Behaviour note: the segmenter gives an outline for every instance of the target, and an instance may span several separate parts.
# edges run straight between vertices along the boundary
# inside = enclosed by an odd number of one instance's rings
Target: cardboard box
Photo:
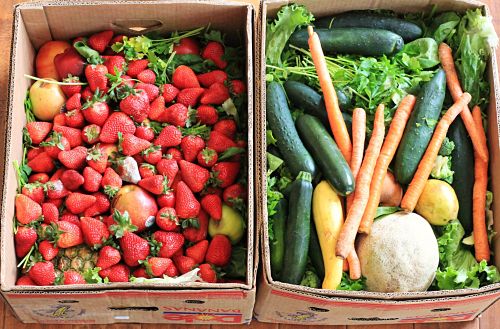
[[[184,1],[169,1],[94,1],[90,2],[68,1],[25,3],[14,7],[14,18],[9,93],[8,122],[6,134],[1,219],[1,292],[20,320],[27,323],[105,323],[128,322],[170,323],[250,323],[255,297],[255,282],[258,254],[255,250],[254,198],[253,109],[253,34],[254,10],[251,4],[223,1],[188,0]],[[22,161],[22,127],[26,124],[23,103],[27,89],[31,83],[23,74],[34,74],[34,59],[37,49],[45,42],[52,39],[68,39],[107,29],[126,34],[140,34],[153,31],[163,33],[177,30],[181,31],[209,25],[213,28],[224,32],[235,41],[241,41],[246,50],[246,63],[248,94],[248,151],[249,155],[248,178],[248,207],[247,238],[248,243],[247,264],[247,279],[245,284],[219,284],[197,283],[179,285],[119,283],[91,285],[37,287],[15,286],[17,273],[13,234],[14,201],[17,187],[15,171],[12,166],[13,160]]]
[[[257,204],[258,218],[261,226],[262,236],[263,273],[259,280],[255,316],[259,321],[298,324],[327,324],[332,325],[343,324],[444,322],[472,320],[500,297],[500,284],[491,285],[478,289],[469,289],[412,293],[394,293],[352,292],[315,289],[275,281],[271,276],[270,265],[270,256],[266,202]],[[367,0],[351,1],[299,0],[293,2],[305,5],[316,17],[320,17],[357,9],[389,9],[400,13],[413,12],[428,12],[434,4],[438,6],[438,11],[454,10],[463,11],[469,8],[483,7],[482,2],[466,0],[383,0],[373,1]],[[499,130],[498,110],[500,106],[500,98],[497,63],[494,53],[488,66],[489,81],[491,85],[490,104],[488,111],[488,136],[490,151],[491,188],[495,196],[493,210],[495,214],[500,214],[500,175],[492,169],[500,167]],[[265,50],[262,45],[256,74],[260,79],[258,85],[260,113],[258,124],[260,136],[256,136],[258,161],[257,188],[257,200],[266,200],[266,126],[265,115],[266,111]],[[266,24],[267,18],[275,18],[278,9],[290,2],[281,0],[264,0],[261,7],[259,23],[260,44],[265,46]],[[500,265],[500,236],[496,236],[493,245],[495,252],[495,263]],[[497,218],[495,225],[496,232],[500,231],[500,222]],[[485,12],[489,15],[488,8],[484,7]]]

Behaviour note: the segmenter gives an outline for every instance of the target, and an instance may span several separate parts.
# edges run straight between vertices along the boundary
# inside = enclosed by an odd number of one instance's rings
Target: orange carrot
[[[354,199],[352,205],[348,211],[348,215],[340,232],[336,247],[336,256],[345,259],[354,248],[355,237],[368,200],[370,185],[376,162],[378,158],[385,134],[384,117],[384,105],[380,104],[377,109],[375,115],[374,126],[368,147],[356,180],[356,186]]]
[[[488,162],[479,157],[478,153],[475,150],[474,155],[475,160],[474,167],[474,171],[475,179],[473,189],[473,231],[474,243],[475,257],[478,262],[483,260],[490,261],[490,250],[487,230],[486,225],[486,216],[485,211],[488,176]],[[473,109],[472,114],[476,126],[482,128],[482,121],[480,108],[476,105]],[[483,128],[480,131],[480,137],[482,142],[486,147],[486,138]]]
[[[413,211],[424,188],[430,174],[443,141],[446,136],[449,126],[471,100],[471,95],[468,93],[464,93],[447,111],[440,120],[436,127],[431,140],[420,162],[412,180],[406,192],[403,197],[401,204],[402,208],[408,211]]]
[[[407,95],[400,103],[395,113],[393,118],[376,164],[370,187],[370,193],[367,206],[363,215],[358,232],[369,234],[377,208],[380,202],[381,191],[385,175],[398,147],[408,120],[416,101],[416,97],[412,95]]]
[[[329,121],[335,140],[341,152],[348,163],[350,164],[352,148],[351,142],[347,128],[342,116],[339,105],[337,96],[329,73],[319,37],[313,30],[312,26],[308,26],[309,39],[308,42],[311,54],[317,73],[321,88],[323,93]]]
[[[354,248],[353,248],[351,252],[349,254],[347,258],[347,259],[349,266],[349,273],[350,279],[355,280],[360,279],[361,277],[361,271],[360,262],[356,252]]]
[[[347,272],[349,269],[349,265],[347,260],[346,258],[343,262],[343,272]]]
[[[441,43],[439,47],[439,57],[443,68],[446,74],[447,86],[455,103],[462,95],[463,93],[459,80],[455,66],[451,48],[445,43]],[[467,105],[460,114],[466,128],[466,129],[470,136],[473,144],[474,150],[478,152],[478,154],[484,161],[488,161],[488,152],[486,144],[481,143],[480,133],[481,127],[475,124],[470,110]]]
[[[350,166],[354,179],[356,180],[360,167],[362,162],[364,149],[366,130],[366,114],[364,110],[360,108],[356,108],[353,110],[352,121],[352,154],[351,159]],[[346,197],[347,209],[349,209],[352,203],[354,197],[354,193],[352,193]]]

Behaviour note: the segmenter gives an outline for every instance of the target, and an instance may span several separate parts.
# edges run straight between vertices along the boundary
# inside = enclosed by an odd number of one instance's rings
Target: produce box
[[[68,1],[36,2],[20,4],[14,7],[14,16],[7,126],[6,134],[1,216],[1,293],[21,322],[29,323],[78,324],[121,323],[125,322],[160,323],[247,323],[251,321],[255,295],[255,280],[258,255],[255,251],[254,198],[253,174],[254,170],[253,139],[254,112],[253,107],[253,32],[254,10],[251,4],[223,1],[94,1],[90,2]],[[33,82],[24,75],[35,76],[35,57],[41,45],[51,40],[71,40],[79,36],[88,36],[103,30],[111,30],[116,34],[135,36],[153,33],[162,36],[175,31],[186,31],[210,26],[210,30],[227,34],[226,43],[241,46],[243,91],[247,91],[247,100],[239,114],[247,124],[248,128],[241,138],[247,143],[248,165],[243,169],[247,178],[248,217],[242,220],[246,230],[241,241],[246,241],[241,258],[246,266],[245,280],[213,283],[198,280],[185,283],[172,283],[167,280],[124,282],[36,286],[15,284],[20,274],[15,252],[14,233],[15,201],[18,185],[13,162],[23,164],[23,128],[28,121],[23,109],[27,91]]]
[[[289,39],[289,44],[296,47],[294,51],[302,53],[302,57],[296,60],[287,50],[274,52],[274,66],[266,70],[266,47],[269,36],[281,35],[281,41],[275,38],[276,43],[270,49],[280,49],[284,38],[289,36],[288,32],[282,33],[286,29],[290,30],[294,24],[284,23],[292,11],[278,13],[283,6],[290,5],[289,1],[262,1],[259,31],[261,48],[258,71],[260,95],[259,105],[261,110],[258,125],[260,134],[257,138],[258,176],[258,200],[268,200],[270,188],[266,183],[269,177],[276,177],[272,196],[274,201],[273,208],[278,214],[272,220],[282,220],[279,214],[280,201],[276,202],[279,196],[275,191],[279,191],[288,198],[288,211],[288,218],[284,216],[286,224],[284,258],[279,276],[287,266],[287,275],[279,277],[272,275],[273,264],[279,264],[278,257],[274,259],[271,255],[271,248],[279,248],[270,245],[268,203],[264,201],[258,204],[258,218],[262,227],[262,274],[259,279],[255,316],[259,321],[267,322],[308,325],[352,325],[441,322],[468,321],[475,318],[500,298],[500,283],[485,284],[478,288],[467,288],[451,290],[432,289],[416,292],[371,292],[361,289],[367,281],[350,281],[348,276],[344,271],[341,282],[345,285],[340,285],[333,289],[321,289],[321,278],[318,288],[283,282],[291,279],[291,273],[296,276],[297,263],[305,259],[295,259],[287,264],[287,253],[292,247],[299,253],[296,243],[303,240],[305,226],[295,233],[295,240],[290,244],[288,226],[293,219],[295,227],[299,227],[300,217],[296,215],[307,216],[301,208],[306,204],[302,201],[303,195],[293,191],[311,191],[307,184],[308,176],[302,176],[300,185],[295,185],[287,189],[280,190],[281,186],[286,186],[288,174],[280,169],[282,163],[291,171],[294,163],[283,160],[287,155],[274,140],[279,140],[270,124],[270,111],[269,104],[274,107],[270,110],[286,109],[287,98],[282,98],[276,85],[270,90],[269,83],[277,78],[283,82],[292,76],[321,92],[313,62],[309,54],[308,37],[306,32],[301,38]],[[300,1],[293,2],[304,6],[316,17],[312,24],[316,24],[319,18],[334,15],[353,10],[388,10],[401,14],[413,13],[408,19],[425,19],[434,9],[438,13],[447,11],[464,12],[469,9],[479,8],[486,17],[490,13],[485,5],[477,1],[459,0],[455,1],[447,0],[422,1],[418,0],[380,1]],[[492,48],[492,54],[486,66],[486,74],[490,89],[490,94],[484,96],[489,103],[488,108],[483,108],[487,122],[487,137],[490,155],[488,188],[494,195],[492,209],[494,216],[499,213],[500,203],[496,195],[500,190],[500,180],[495,170],[498,166],[499,149],[498,110],[499,106],[498,71],[495,52]],[[284,89],[287,95],[291,113],[299,136],[316,163],[318,155],[317,144],[325,142],[323,136],[306,129],[318,125],[319,120],[302,120],[298,109],[313,115],[316,108],[321,108],[318,99],[309,92],[300,94],[296,86],[291,96],[292,85],[285,85]],[[359,79],[358,70],[366,70],[366,67],[355,66],[352,71],[354,76],[343,76],[344,71],[338,69],[332,79],[335,86],[337,81],[344,81],[344,85],[348,85],[351,79]],[[336,55],[327,55],[327,69],[330,73],[352,60],[347,56],[343,56],[336,61]],[[373,51],[377,52],[382,48],[382,43],[375,45],[365,45],[366,39],[352,48],[365,53]],[[491,242],[491,248],[495,255],[489,264],[500,264],[500,253],[498,235]],[[318,32],[324,50],[345,46],[333,37],[323,44],[322,34]],[[338,214],[343,211],[341,203],[337,202],[337,206],[332,206],[333,201],[324,201],[329,203],[328,211]],[[270,31],[268,21],[276,19],[277,15],[283,17],[282,21]],[[316,285],[314,276],[307,277],[307,271],[303,278],[302,284]],[[371,106],[363,106],[368,116],[374,114],[378,103]],[[306,266],[306,270],[318,271],[315,262],[309,252],[311,263]],[[293,22],[306,20],[307,14],[293,16]],[[282,112],[274,111],[273,122],[280,122]],[[349,181],[343,185],[335,187],[346,192],[351,186]],[[312,198],[312,214],[316,211],[316,189]],[[367,129],[366,145],[368,145],[371,130],[375,128],[370,124]],[[341,96],[336,88],[340,109],[344,112]],[[323,180],[332,167],[325,170],[322,166]],[[500,227],[498,220],[492,225],[496,232]],[[288,180],[297,183],[301,174]],[[297,156],[303,167],[307,165],[304,159]],[[434,244],[434,258],[436,258],[438,246]],[[421,267],[415,266],[409,271],[418,271]],[[373,91],[368,84],[373,82],[367,80],[365,86]],[[352,19],[344,20],[345,24],[352,23]],[[356,98],[356,105],[364,101]],[[332,118],[325,118],[326,126]],[[302,202],[300,208],[294,205],[298,202]],[[321,196],[327,200],[331,194]],[[324,210],[321,216],[329,217]],[[294,149],[296,145],[290,145],[290,150]],[[273,228],[274,240],[277,233]],[[448,99],[448,107],[453,103]],[[314,136],[315,141],[306,135]],[[292,209],[294,218],[290,219]],[[356,18],[362,22],[365,18]],[[270,92],[273,98],[269,101]],[[312,245],[301,245],[305,248]],[[371,54],[365,56],[381,56]],[[334,266],[342,267],[342,263]],[[315,26],[314,31],[320,31]],[[370,64],[370,69],[376,64]],[[274,106],[281,103],[284,106]],[[466,175],[472,175],[472,170]],[[313,182],[314,187],[319,182]],[[300,282],[300,277],[294,278]]]

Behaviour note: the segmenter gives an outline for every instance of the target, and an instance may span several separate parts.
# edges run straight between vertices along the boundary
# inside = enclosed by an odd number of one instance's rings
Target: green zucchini
[[[285,92],[282,86],[276,82],[272,82],[267,85],[266,102],[267,120],[269,127],[277,141],[276,144],[287,166],[294,177],[301,171],[309,172],[313,177],[318,173],[313,159],[303,144],[299,137],[292,118],[288,105]]]
[[[321,281],[323,281],[325,274],[325,269],[320,245],[315,226],[313,221],[311,219],[311,226],[309,250],[309,257],[313,266],[315,269],[317,274]]]
[[[418,96],[417,100],[406,127],[396,154],[395,163],[395,176],[398,182],[402,184],[408,184],[412,179],[429,143],[440,115],[444,100],[446,91],[446,77],[443,70],[439,69],[435,74],[433,78],[423,86]]]
[[[472,231],[472,203],[474,179],[474,153],[472,143],[461,118],[457,117],[451,125],[447,135],[449,139],[455,143],[455,147],[451,154],[451,161],[452,169],[455,173],[453,177],[452,187],[454,188],[459,204],[458,218],[468,236]]]
[[[319,36],[323,50],[327,54],[334,54],[338,53],[368,56],[373,56],[392,55],[401,50],[404,44],[403,39],[399,35],[387,30],[367,28],[343,28],[327,29],[321,28],[315,30]],[[292,45],[309,50],[308,41],[308,33],[306,29],[302,29],[293,33],[289,41]]]
[[[271,268],[272,278],[277,279],[280,272],[283,266],[284,253],[285,249],[285,234],[286,224],[288,209],[288,203],[286,198],[281,198],[275,208],[276,212],[272,217],[273,229],[273,241],[270,241],[270,252]]]
[[[310,219],[313,189],[311,181],[312,179],[311,174],[307,172],[300,172],[296,179],[292,184],[291,192],[289,200],[289,213],[286,226],[285,249],[282,271],[281,270],[280,281],[293,284],[299,284],[305,272],[307,261],[310,238]]]
[[[324,177],[330,184],[337,194],[345,196],[351,194],[354,190],[355,184],[353,176],[349,166],[333,139],[328,133],[326,129],[319,119],[307,114],[305,114],[296,119],[296,124],[299,134],[306,147],[312,154]]]
[[[356,10],[354,11],[348,11],[332,17],[324,17],[315,22],[315,26],[322,28],[338,28],[359,27],[389,30],[401,36],[405,42],[409,42],[421,37],[422,35],[422,29],[417,24],[392,16],[390,16],[365,10]]]

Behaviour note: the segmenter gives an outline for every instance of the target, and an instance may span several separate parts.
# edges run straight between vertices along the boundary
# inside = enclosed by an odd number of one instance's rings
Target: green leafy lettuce
[[[320,288],[321,286],[321,282],[319,277],[314,271],[310,270],[306,270],[302,279],[300,283],[300,285],[313,288]]]
[[[350,279],[349,274],[345,272],[343,272],[341,282],[337,288],[337,290],[346,290],[355,291],[366,290],[366,278],[364,277],[359,278],[361,279],[354,280]]]
[[[403,65],[412,71],[419,72],[423,69],[428,69],[434,67],[440,63],[438,55],[438,44],[434,39],[430,38],[421,38],[413,41],[407,44],[403,47],[402,51],[398,53],[396,57],[400,60],[401,64]]]

